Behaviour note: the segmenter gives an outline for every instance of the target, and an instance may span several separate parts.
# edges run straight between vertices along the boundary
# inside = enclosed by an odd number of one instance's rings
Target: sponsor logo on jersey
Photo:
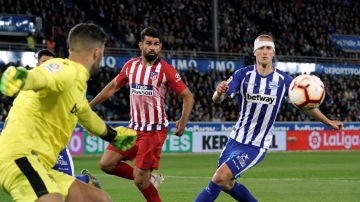
[[[70,112],[72,114],[76,114],[79,110],[79,109],[75,103],[74,105]]]
[[[153,86],[149,85],[137,84],[131,84],[131,94],[142,95],[148,96],[152,96],[153,94]]]
[[[176,82],[177,82],[181,80],[181,77],[179,73],[177,73],[175,74]]]
[[[51,63],[49,64],[48,64],[44,66],[46,70],[47,69],[50,73],[55,73],[61,70],[62,68],[61,64],[55,63]]]
[[[260,94],[253,94],[247,93],[246,96],[246,100],[249,102],[259,103],[264,104],[275,105],[276,101],[276,96]]]
[[[59,155],[57,160],[56,164],[63,166],[68,166],[68,162],[65,160],[64,159],[62,155]]]

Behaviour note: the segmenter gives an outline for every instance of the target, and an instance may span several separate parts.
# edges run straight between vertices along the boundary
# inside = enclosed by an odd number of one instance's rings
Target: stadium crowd
[[[206,51],[233,52],[245,54],[252,54],[251,41],[260,33],[267,33],[273,36],[277,44],[277,55],[332,57],[344,57],[355,58],[356,54],[342,51],[336,44],[332,44],[329,38],[331,34],[360,35],[360,18],[358,12],[360,8],[360,2],[355,0],[294,0],[288,1],[278,0],[274,1],[262,0],[228,0],[218,1],[218,46],[214,46],[213,40],[212,15],[212,1],[192,0],[164,0],[160,3],[156,0],[139,1],[127,0],[62,0],[58,1],[44,0],[1,0],[0,13],[32,15],[36,17],[37,31],[34,36],[37,44],[45,43],[50,48],[54,48],[56,55],[62,57],[66,55],[66,39],[69,29],[78,22],[91,21],[103,26],[110,36],[108,47],[125,48],[136,48],[140,30],[147,26],[152,26],[158,29],[163,35],[164,50],[177,50],[193,52],[200,51]]]
[[[193,111],[190,120],[195,121],[220,122],[225,121],[236,121],[238,117],[237,110],[237,104],[236,100],[227,100],[221,105],[213,103],[211,98],[217,84],[221,81],[226,79],[231,75],[231,71],[220,72],[215,70],[211,70],[205,73],[201,74],[194,68],[190,68],[186,71],[181,73],[185,81],[188,85],[190,89],[194,94],[195,102]],[[324,101],[320,108],[327,116],[333,119],[340,119],[346,121],[360,121],[360,104],[358,100],[360,97],[360,75],[336,75],[322,74],[318,75],[324,83],[326,90],[326,96]],[[96,110],[103,118],[110,121],[125,120],[129,120],[129,100],[128,95],[129,89],[123,88],[108,101],[99,106]],[[282,106],[277,119],[279,121],[312,121],[308,115],[293,106],[285,100],[286,104]],[[91,98],[113,78],[114,78],[118,72],[110,69],[103,69],[97,78],[89,81],[89,98]],[[172,91],[167,97],[167,110],[169,121],[175,121],[181,116],[181,104],[176,104],[178,99]]]
[[[47,48],[52,49],[60,57],[65,57],[67,53],[66,42],[67,34],[71,27],[80,22],[89,21],[94,22],[104,27],[110,37],[107,47],[120,48],[137,48],[139,33],[145,26],[152,26],[158,29],[163,34],[163,50],[174,50],[173,54],[166,57],[182,57],[176,51],[188,51],[195,55],[197,51],[218,51],[224,53],[240,53],[252,56],[252,42],[258,33],[268,33],[274,36],[277,45],[276,49],[277,55],[356,58],[356,54],[343,51],[329,40],[330,34],[360,35],[360,25],[359,18],[360,3],[355,0],[314,0],[269,1],[265,0],[230,0],[218,1],[218,19],[219,41],[218,48],[214,46],[212,32],[212,1],[192,0],[165,0],[160,3],[156,0],[139,1],[127,0],[62,0],[58,1],[44,0],[0,0],[1,4],[0,13],[15,14],[23,14],[36,16],[38,28],[35,33],[34,37],[37,44],[44,44]],[[211,97],[217,83],[227,78],[232,72],[219,72],[212,70],[202,74],[198,73],[195,68],[190,68],[181,74],[195,97],[195,105],[190,121],[237,121],[236,106],[236,101],[230,100],[222,107],[212,102]],[[324,75],[319,75],[326,87],[327,96],[320,109],[332,119],[341,119],[345,121],[360,121],[360,108],[358,100],[360,96],[360,77],[355,75]],[[100,105],[96,110],[104,119],[111,121],[129,121],[129,110],[128,89],[124,88],[109,100]],[[89,90],[87,95],[90,99],[95,95],[117,74],[117,70],[105,67],[96,78],[89,81]],[[308,116],[288,104],[282,106],[278,116],[278,121],[303,121],[310,120]],[[170,122],[180,117],[181,105],[175,104],[176,96],[171,92],[167,98],[167,110]],[[12,100],[1,95],[0,100],[0,121],[4,121]],[[1,72],[11,64],[3,64],[1,68]]]
[[[216,104],[210,100],[217,84],[222,80],[227,79],[232,72],[230,71],[221,72],[213,70],[201,74],[194,68],[189,68],[188,70],[181,73],[190,90],[194,93],[195,103],[193,111],[189,121],[215,122],[232,121],[236,121],[238,117],[236,100],[227,100],[222,104]],[[360,104],[358,100],[360,99],[360,75],[338,75],[322,74],[318,75],[322,80],[326,88],[326,96],[324,101],[320,108],[322,112],[332,119],[338,119],[346,121],[344,122],[360,121]],[[111,121],[129,121],[129,91],[128,86],[123,88],[108,100],[97,106],[95,110],[104,120]],[[110,81],[117,75],[118,70],[103,67],[99,74],[88,82],[88,92],[87,96],[89,101]],[[277,117],[277,121],[314,121],[302,111],[294,107],[285,100],[288,104],[283,105]],[[175,121],[181,116],[181,103],[173,92],[170,91],[166,98],[168,117],[170,121]],[[4,121],[9,109],[11,105],[12,99],[0,94],[0,121]],[[0,73],[7,67],[3,66]]]

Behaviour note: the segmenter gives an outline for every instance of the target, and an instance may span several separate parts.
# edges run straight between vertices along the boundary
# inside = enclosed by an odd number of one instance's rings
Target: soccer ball
[[[319,77],[315,76],[315,75],[304,74],[298,76],[294,78],[289,87],[288,93],[289,99],[292,104],[298,108],[302,110],[308,110],[316,108],[323,102],[325,95],[325,90],[323,82],[321,81]]]

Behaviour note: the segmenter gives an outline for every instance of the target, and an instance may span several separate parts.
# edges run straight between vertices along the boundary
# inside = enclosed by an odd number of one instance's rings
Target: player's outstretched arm
[[[336,130],[341,130],[343,126],[343,123],[341,121],[335,120],[331,120],[326,117],[318,108],[314,108],[316,109],[306,110],[303,111],[307,113],[307,114],[311,116],[317,120],[320,121],[326,125]]]
[[[104,140],[109,142],[111,144],[116,148],[122,151],[126,150],[130,148],[135,144],[136,136],[137,134],[135,130],[129,129],[125,127],[119,127],[113,128],[105,124],[103,120],[91,109],[86,100],[85,101],[87,105],[86,109],[79,111],[77,115],[79,124],[82,126],[92,134],[98,136]]]
[[[22,67],[17,67],[11,66],[6,69],[6,70],[1,78],[0,89],[1,92],[6,95],[11,97],[18,93],[21,90],[38,90],[46,86],[47,85],[47,81],[45,77],[44,77],[40,74],[32,71],[28,71],[26,68]]]
[[[99,93],[99,94],[95,96],[96,97],[92,99],[89,104],[90,104],[90,108],[91,106],[92,108],[98,104],[104,102],[102,101],[106,100],[119,90],[122,87],[118,85],[117,84],[114,78],[113,80],[106,85]]]

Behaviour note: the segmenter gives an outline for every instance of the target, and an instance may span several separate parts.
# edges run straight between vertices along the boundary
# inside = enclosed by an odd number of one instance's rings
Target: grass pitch
[[[353,202],[360,201],[360,151],[331,151],[327,152],[278,152],[268,153],[264,160],[258,165],[246,172],[238,181],[244,184],[254,195],[261,202],[314,202]],[[200,190],[206,186],[215,170],[219,154],[163,154],[159,172],[163,173],[165,177],[164,183],[160,185],[159,192],[164,202],[192,202]],[[82,168],[88,168],[99,180],[103,188],[112,198],[116,202],[140,202],[145,201],[140,193],[131,181],[108,175],[99,170],[98,166],[99,156],[95,157],[74,157],[76,173],[79,173]],[[234,200],[225,193],[221,193],[216,202],[228,202]],[[6,202],[11,201],[10,197],[4,193],[0,191],[0,202]]]

